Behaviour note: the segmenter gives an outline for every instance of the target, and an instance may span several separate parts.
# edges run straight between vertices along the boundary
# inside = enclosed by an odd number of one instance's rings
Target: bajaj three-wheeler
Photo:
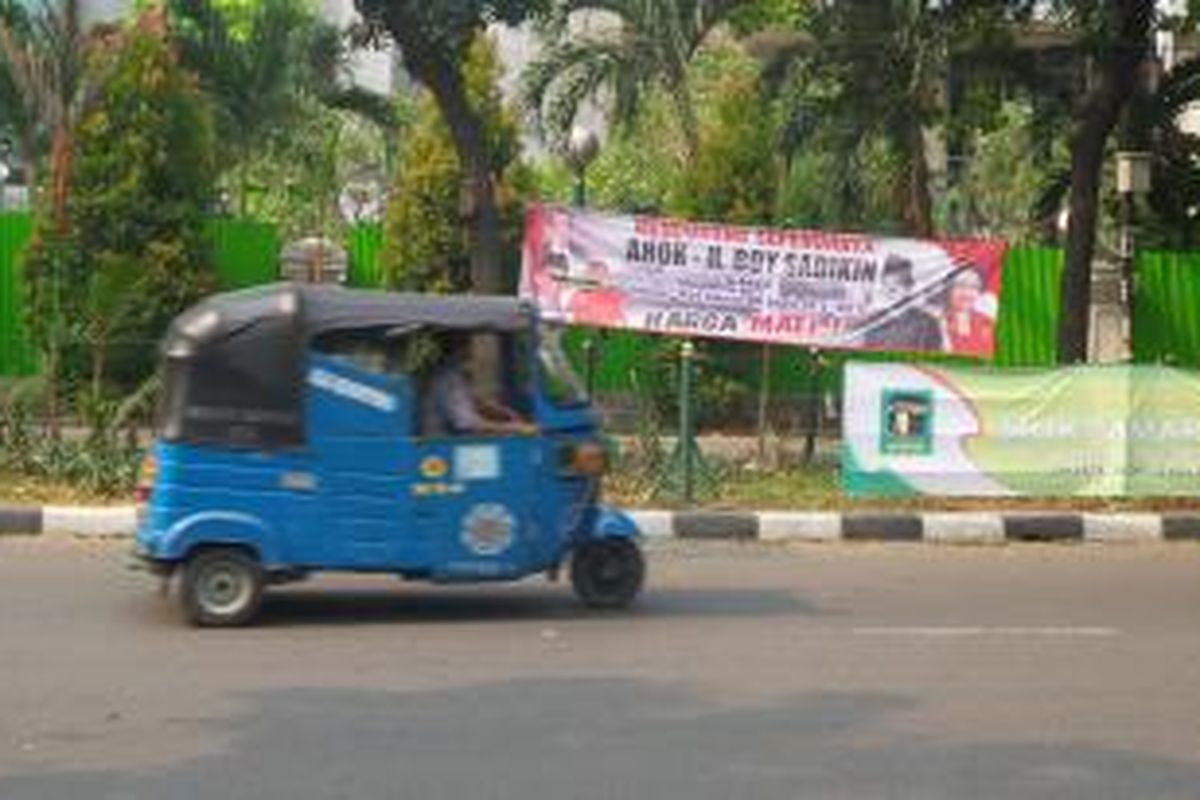
[[[177,573],[182,608],[193,625],[224,626],[244,624],[256,617],[264,588],[322,571],[380,572],[439,583],[509,581],[542,572],[554,579],[565,562],[577,597],[589,607],[626,607],[642,588],[645,568],[632,518],[598,501],[606,458],[596,419],[560,347],[561,330],[539,320],[536,309],[512,297],[428,296],[299,284],[277,284],[212,296],[174,320],[163,342],[163,393],[156,440],[143,465],[139,484],[140,520],[135,549],[139,562],[167,578]],[[513,432],[451,431],[437,425],[431,376],[447,337],[470,338],[472,353],[486,354],[473,378],[531,424]]]

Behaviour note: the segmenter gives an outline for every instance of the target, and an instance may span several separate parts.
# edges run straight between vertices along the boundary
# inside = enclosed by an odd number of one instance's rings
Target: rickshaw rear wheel
[[[588,607],[602,609],[616,609],[628,606],[642,589],[645,573],[645,563],[640,549],[635,542],[625,539],[603,539],[584,542],[576,546],[573,552],[570,567],[570,578],[576,596]]]
[[[190,624],[205,627],[228,627],[245,625],[257,615],[260,607],[265,578],[261,565],[253,555],[243,549],[223,547],[202,550],[189,557],[184,566],[180,588],[183,610]]]

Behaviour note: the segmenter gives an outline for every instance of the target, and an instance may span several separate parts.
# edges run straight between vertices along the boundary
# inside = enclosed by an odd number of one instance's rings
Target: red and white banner
[[[987,357],[993,353],[1005,243],[985,240],[930,241],[811,231],[739,227],[659,218],[618,216],[554,206],[532,206],[526,217],[521,294],[537,303],[545,317],[573,324],[843,349],[942,352]]]

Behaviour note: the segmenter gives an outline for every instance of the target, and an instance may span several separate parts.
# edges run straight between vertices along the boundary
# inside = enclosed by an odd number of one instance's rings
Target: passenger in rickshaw
[[[509,434],[528,435],[536,432],[536,427],[515,411],[502,403],[487,399],[477,392],[472,385],[472,350],[470,337],[459,333],[452,333],[441,340],[442,353],[429,385],[427,403],[431,418],[424,425],[426,432],[447,435]]]

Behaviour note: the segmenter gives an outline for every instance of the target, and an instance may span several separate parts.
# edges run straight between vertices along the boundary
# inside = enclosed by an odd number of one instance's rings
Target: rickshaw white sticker
[[[501,471],[498,445],[462,445],[454,448],[454,459],[455,479],[461,481],[484,480],[492,480],[500,477]]]
[[[513,516],[505,506],[497,503],[483,503],[474,506],[464,518],[460,541],[473,553],[480,556],[495,556],[507,551],[514,541],[516,524]]]
[[[308,383],[315,387],[364,405],[389,413],[394,412],[397,407],[397,400],[386,392],[348,379],[317,367],[309,372]]]

